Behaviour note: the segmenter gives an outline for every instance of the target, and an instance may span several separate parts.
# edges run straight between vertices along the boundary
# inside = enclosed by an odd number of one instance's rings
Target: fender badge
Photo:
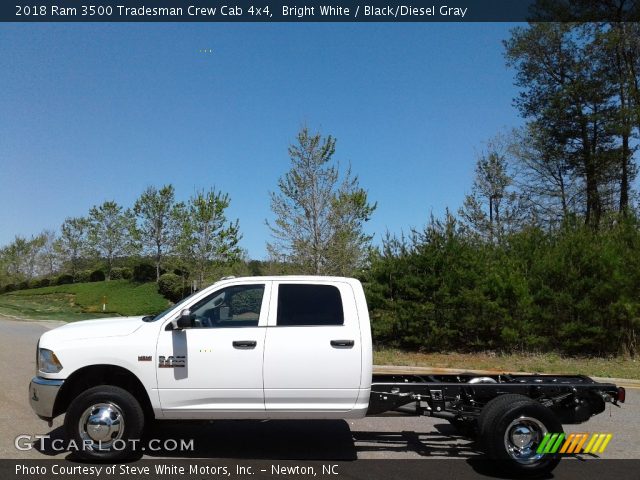
[[[152,357],[150,356],[138,356],[138,361],[142,362],[143,361],[152,361]]]
[[[158,367],[161,368],[184,368],[186,364],[186,356],[159,356],[159,360]]]

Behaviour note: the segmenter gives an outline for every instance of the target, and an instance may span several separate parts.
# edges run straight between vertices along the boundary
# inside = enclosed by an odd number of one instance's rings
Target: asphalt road
[[[468,459],[480,454],[474,443],[459,436],[448,423],[440,419],[409,417],[373,417],[359,420],[339,421],[220,421],[209,423],[168,422],[155,425],[151,434],[160,440],[156,446],[162,446],[165,440],[194,439],[194,450],[189,452],[174,452],[163,449],[146,454],[146,458],[208,458],[292,460],[419,459]],[[27,385],[35,370],[35,347],[39,335],[56,324],[0,319],[0,363],[2,367],[0,395],[0,458],[23,459],[66,458],[69,452],[56,452],[46,444],[35,442],[36,447],[26,451],[17,450],[14,440],[20,435],[50,435],[52,439],[61,438],[62,417],[57,418],[51,428],[35,416],[28,403]],[[585,424],[565,427],[568,432],[612,432],[613,438],[602,458],[640,459],[640,390],[628,388],[626,404],[621,408],[611,407]]]

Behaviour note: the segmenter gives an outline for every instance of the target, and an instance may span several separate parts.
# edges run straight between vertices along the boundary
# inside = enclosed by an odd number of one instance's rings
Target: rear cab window
[[[344,325],[344,310],[340,291],[336,286],[330,285],[298,284],[279,284],[278,289],[277,316],[276,325],[284,327],[289,326],[339,326]]]

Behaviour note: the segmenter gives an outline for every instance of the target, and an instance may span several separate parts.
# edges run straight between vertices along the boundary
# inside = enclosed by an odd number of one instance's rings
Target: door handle
[[[354,346],[354,340],[331,340],[330,343],[332,347],[337,348],[350,348]]]
[[[240,341],[233,341],[232,344],[234,348],[241,349],[252,349],[256,347],[258,342],[254,341],[246,340],[242,340]]]

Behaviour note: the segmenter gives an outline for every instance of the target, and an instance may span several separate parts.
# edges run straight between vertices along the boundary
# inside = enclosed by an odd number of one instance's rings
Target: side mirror
[[[175,327],[178,329],[191,328],[195,325],[189,309],[185,309],[181,311],[180,315],[175,323]]]

